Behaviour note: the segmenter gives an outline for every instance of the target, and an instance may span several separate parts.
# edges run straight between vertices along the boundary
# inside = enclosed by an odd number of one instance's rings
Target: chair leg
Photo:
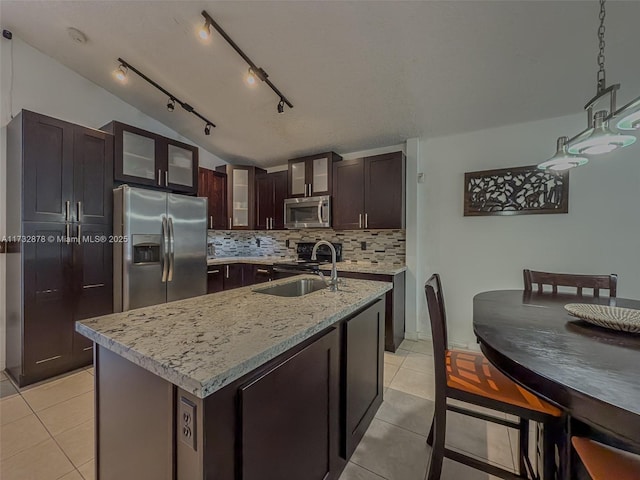
[[[529,453],[529,421],[521,418],[519,424],[520,422],[519,433],[519,469],[518,473],[521,475],[527,475],[528,469],[527,470],[526,458]]]
[[[558,430],[556,426],[550,423],[544,425],[543,436],[543,473],[542,480],[556,480],[556,462],[555,453]]]
[[[435,416],[434,416],[427,439],[427,444],[430,446],[432,446],[433,442],[434,428],[435,422]]]
[[[440,415],[436,414],[432,423],[432,442],[431,455],[426,480],[440,480],[445,450],[446,415],[446,408]]]

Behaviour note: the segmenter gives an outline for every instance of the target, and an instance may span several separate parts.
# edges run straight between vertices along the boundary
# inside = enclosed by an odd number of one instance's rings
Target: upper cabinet
[[[256,229],[272,230],[284,229],[284,201],[287,197],[287,191],[288,175],[287,171],[282,171],[261,175],[256,176]]]
[[[266,170],[251,166],[245,166],[226,165],[215,168],[219,172],[227,174],[227,222],[225,228],[243,230],[251,230],[255,228],[256,219],[255,214],[256,201],[255,192],[255,179],[257,174],[261,175],[266,174]]]
[[[115,121],[105,125],[102,129],[113,134],[115,138],[114,175],[114,180],[133,184],[153,186],[187,194],[193,194],[197,193],[198,167],[198,148],[160,135]]]
[[[340,162],[333,165],[333,228],[338,230],[343,229],[399,229],[405,227],[405,158],[402,151]]]
[[[208,216],[207,221],[208,229],[218,229],[216,230],[226,229],[228,225],[227,220],[227,174],[203,168],[199,168],[198,193],[198,197],[203,197],[208,199]]]
[[[334,152],[328,152],[320,154],[289,160],[289,177],[288,181],[289,191],[289,197],[308,197],[320,195],[331,195],[332,191],[332,182],[333,164],[343,159]]]
[[[23,198],[23,221],[54,222],[86,222],[96,224],[111,224],[113,169],[113,137],[107,133],[73,124],[33,112],[23,111],[20,119],[14,125],[21,130],[16,136],[22,143],[22,157],[24,176],[23,183],[17,185],[11,184],[7,186],[10,191],[22,187],[23,191],[15,196]]]

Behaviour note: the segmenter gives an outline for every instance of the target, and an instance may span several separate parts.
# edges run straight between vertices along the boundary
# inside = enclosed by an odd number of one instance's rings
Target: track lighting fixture
[[[175,96],[149,77],[121,58],[117,58],[120,63],[120,67],[114,72],[114,74],[118,80],[123,81],[121,77],[125,79],[128,71],[130,70],[168,97],[167,108],[168,111],[173,112],[175,108],[176,103],[180,105],[184,110],[194,115],[206,123],[205,134],[209,135],[211,131],[211,128],[216,128],[215,124],[195,110],[195,108],[189,104],[180,100]]]
[[[116,79],[122,83],[126,83],[128,70],[127,66],[121,63],[119,67],[114,71],[114,75]]]
[[[269,79],[269,76],[265,70],[257,66],[240,48],[229,36],[215,20],[204,10],[201,13],[205,20],[205,25],[200,31],[201,38],[208,38],[210,31],[210,27],[213,27],[227,42],[242,58],[249,66],[248,74],[245,80],[248,85],[252,86],[256,85],[258,79],[267,84],[280,99],[278,106],[278,112],[283,113],[284,109],[284,105],[281,107],[280,103],[285,104],[290,108],[293,108],[293,104],[277,88]],[[203,31],[206,31],[206,36],[203,36]]]
[[[255,85],[256,81],[256,77],[255,73],[252,68],[249,68],[248,73],[246,78],[246,82],[250,85],[252,86]]]
[[[604,23],[606,15],[605,4],[606,0],[600,0],[599,23],[598,33],[599,45],[597,60],[599,68],[597,74],[597,94],[584,106],[587,113],[587,128],[582,132],[568,140],[564,137],[558,138],[558,152],[548,161],[541,163],[538,167],[542,169],[566,169],[585,164],[587,160],[583,155],[597,155],[609,153],[615,150],[631,145],[636,142],[636,136],[620,133],[615,130],[640,130],[640,96],[620,109],[616,110],[616,94],[621,84],[606,85],[605,58],[605,27]],[[594,112],[595,106],[608,97],[609,109]],[[615,124],[615,129],[610,128],[610,123]]]
[[[199,35],[201,39],[206,40],[210,37],[211,33],[210,29],[211,23],[210,19],[205,19],[205,22],[203,26],[199,31]]]

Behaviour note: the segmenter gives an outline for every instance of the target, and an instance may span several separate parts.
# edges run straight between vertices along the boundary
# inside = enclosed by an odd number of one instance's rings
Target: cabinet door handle
[[[368,228],[368,213],[365,213],[365,228]]]
[[[210,229],[213,229],[213,216],[210,216]]]
[[[273,230],[274,226],[273,228],[274,219],[275,218],[271,217],[271,230]]]
[[[229,217],[229,230],[233,229],[232,228],[232,219],[233,218]]]
[[[69,244],[70,242],[70,223],[67,222],[65,225],[65,231],[66,243]]]
[[[77,203],[77,220],[78,222],[82,221],[82,203],[83,202],[79,201]]]
[[[159,186],[162,186],[161,173],[162,173],[161,169],[158,169],[158,179],[157,181]]]
[[[211,270],[206,273],[210,274],[215,274],[220,273],[220,270]]]
[[[359,217],[359,228],[362,228],[362,215],[360,212]]]
[[[68,222],[70,221],[70,201],[66,201],[65,204],[65,221]]]
[[[77,244],[80,245],[82,241],[81,239],[82,237],[81,228],[81,224],[78,224],[77,227]]]
[[[269,270],[263,269],[257,269],[256,272],[259,273],[268,274],[270,273]]]
[[[169,182],[168,171],[165,171],[165,186],[168,186],[169,184]]]
[[[227,265],[225,266],[226,270],[226,277],[228,280],[229,276],[229,265]]]

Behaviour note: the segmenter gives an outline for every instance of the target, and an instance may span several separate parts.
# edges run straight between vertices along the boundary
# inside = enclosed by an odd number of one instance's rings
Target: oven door
[[[294,229],[299,228],[326,228],[330,227],[330,196],[316,196],[318,197],[296,198],[286,199],[284,204],[285,212],[285,227]]]

